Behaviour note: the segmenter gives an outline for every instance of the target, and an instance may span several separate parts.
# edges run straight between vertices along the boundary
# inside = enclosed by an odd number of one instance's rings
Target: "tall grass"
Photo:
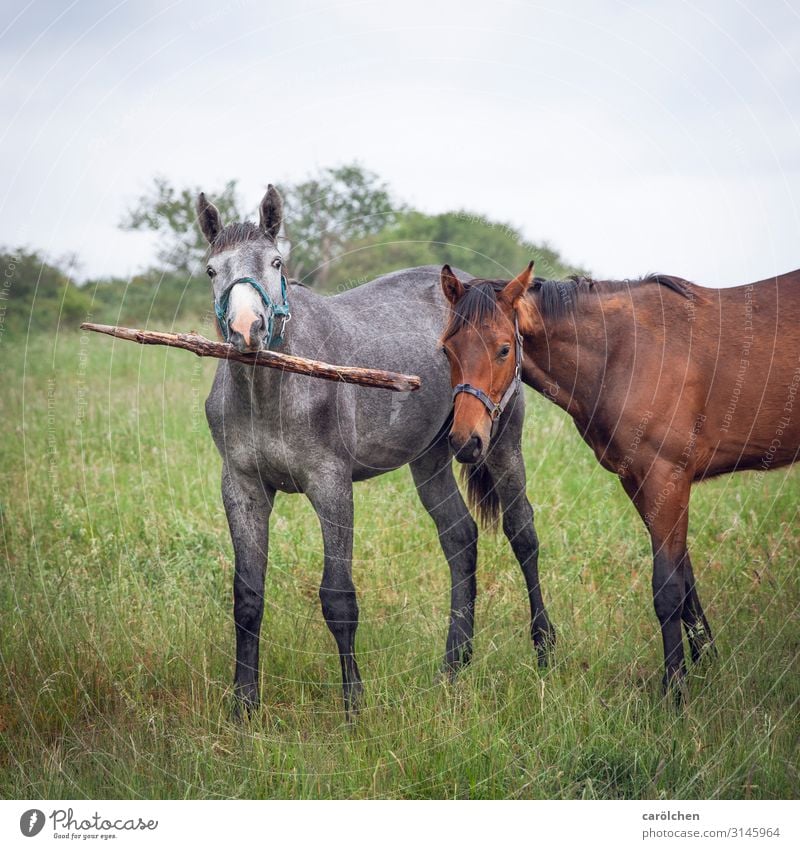
[[[536,508],[545,596],[559,635],[556,666],[542,675],[529,642],[523,579],[504,537],[481,537],[475,660],[455,685],[434,683],[446,630],[450,578],[432,524],[416,498],[407,468],[356,487],[355,575],[362,612],[357,644],[367,694],[363,712],[353,728],[343,725],[338,659],[318,606],[322,543],[316,518],[303,496],[279,496],[273,517],[262,648],[263,711],[243,728],[227,720],[234,645],[231,609],[232,554],[219,494],[219,462],[201,411],[215,365],[175,351],[146,349],[105,339],[64,335],[34,338],[16,348],[3,339],[4,388],[0,400],[5,430],[0,445],[2,544],[0,658],[0,794],[5,797],[624,797],[796,797],[800,792],[798,706],[800,695],[798,601],[800,469],[729,476],[694,489],[690,535],[700,592],[719,643],[720,659],[691,673],[689,706],[678,714],[659,698],[661,643],[650,599],[649,539],[617,482],[599,467],[566,416],[537,396],[529,395],[525,440],[529,495]]]

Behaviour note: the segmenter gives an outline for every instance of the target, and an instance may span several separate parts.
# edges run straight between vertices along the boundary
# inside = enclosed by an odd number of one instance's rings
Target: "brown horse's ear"
[[[208,200],[202,191],[198,197],[196,206],[198,222],[202,232],[209,243],[213,243],[215,239],[223,227],[218,209]]]
[[[445,296],[450,303],[454,305],[459,301],[464,294],[465,290],[463,285],[455,275],[449,265],[445,264],[442,269],[440,278],[443,291]]]
[[[511,307],[515,307],[520,298],[525,295],[533,280],[534,261],[531,261],[526,269],[506,284],[500,294],[500,298]]]
[[[267,191],[260,205],[260,226],[262,230],[273,242],[277,240],[283,218],[283,204],[281,196],[275,187],[269,183]]]

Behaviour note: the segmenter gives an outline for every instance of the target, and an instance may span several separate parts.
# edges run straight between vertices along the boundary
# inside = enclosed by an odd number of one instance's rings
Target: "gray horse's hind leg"
[[[410,464],[413,478],[422,503],[435,522],[442,548],[451,570],[451,609],[443,671],[452,676],[471,659],[476,591],[477,527],[468,510],[458,489],[452,470],[451,456],[445,437],[435,443],[420,457]]]
[[[236,636],[236,666],[234,686],[235,695],[234,714],[238,716],[259,704],[258,676],[260,632],[264,602],[263,594],[267,560],[269,523],[275,492],[265,488],[261,482],[249,477],[232,474],[223,467],[222,494],[235,554],[234,593],[234,616]]]
[[[353,512],[352,483],[349,478],[316,480],[307,494],[319,518],[323,537],[324,551],[323,575],[319,592],[322,610],[327,625],[336,640],[340,658],[345,714],[350,721],[358,710],[363,687],[355,656],[355,641],[359,612],[352,575]]]
[[[503,530],[519,563],[525,579],[531,609],[531,636],[537,652],[538,666],[545,667],[556,641],[556,632],[549,620],[544,604],[539,581],[538,566],[539,545],[534,523],[533,509],[526,495],[526,476],[524,462],[519,443],[519,431],[522,416],[520,412],[518,421],[509,422],[500,439],[493,444],[485,461],[494,481],[494,488],[500,499],[503,518]]]

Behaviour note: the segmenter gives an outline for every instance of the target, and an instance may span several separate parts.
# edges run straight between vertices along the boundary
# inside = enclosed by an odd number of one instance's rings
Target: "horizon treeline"
[[[463,209],[432,215],[413,209],[398,200],[381,178],[357,164],[324,169],[301,183],[278,186],[286,205],[284,226],[290,276],[326,294],[342,291],[399,268],[448,263],[478,277],[510,278],[534,258],[538,275],[555,278],[579,271],[546,244],[525,240],[517,227]],[[206,245],[196,223],[194,203],[200,187],[176,187],[163,177],[156,177],[149,192],[141,196],[118,223],[122,230],[150,231],[158,235],[153,264],[129,278],[102,276],[78,282],[75,278],[76,257],[54,259],[41,247],[0,247],[3,275],[0,281],[0,335],[75,329],[84,320],[141,327],[192,329],[211,313],[211,290],[204,272]],[[235,180],[215,191],[206,192],[227,222],[247,219],[239,199]]]

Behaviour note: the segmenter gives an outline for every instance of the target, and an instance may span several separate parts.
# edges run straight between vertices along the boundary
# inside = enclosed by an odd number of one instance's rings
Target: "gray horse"
[[[406,396],[375,389],[339,384],[235,362],[220,361],[206,405],[207,421],[222,459],[222,494],[235,554],[234,611],[236,637],[235,714],[258,705],[259,634],[261,626],[270,516],[276,492],[305,493],[319,517],[324,543],[324,565],[319,593],[324,617],[340,654],[345,713],[351,719],[363,688],[354,653],[358,608],[352,575],[353,511],[352,484],[409,464],[420,499],[434,521],[452,574],[451,609],[444,668],[450,675],[470,659],[474,620],[477,529],[453,477],[448,433],[452,407],[449,368],[439,340],[448,314],[440,288],[438,267],[422,267],[395,272],[336,296],[322,297],[301,284],[286,282],[278,241],[283,213],[280,194],[270,185],[260,205],[260,222],[223,225],[217,209],[201,193],[197,206],[199,224],[210,245],[208,266],[221,333],[242,353],[271,346],[287,353],[334,362],[388,369],[420,375],[423,388]],[[543,665],[553,634],[542,600],[537,570],[538,548],[531,507],[525,493],[525,474],[520,447],[523,406],[521,394],[503,415],[502,428],[484,464],[473,471],[468,488],[486,514],[503,509],[503,527],[523,571],[530,599],[533,639]]]

